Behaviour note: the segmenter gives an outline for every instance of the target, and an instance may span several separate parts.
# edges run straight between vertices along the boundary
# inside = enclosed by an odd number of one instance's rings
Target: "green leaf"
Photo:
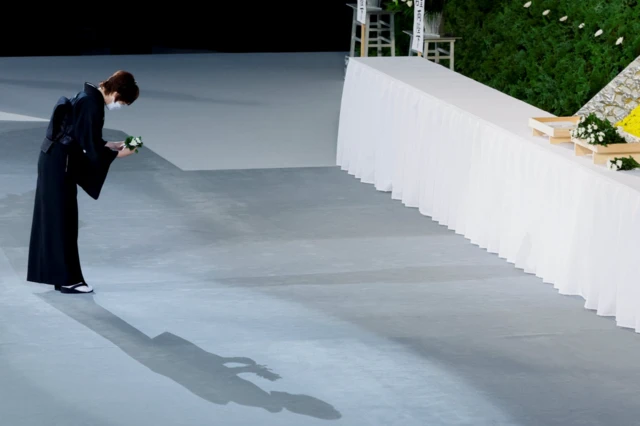
[[[527,0],[450,0],[445,3],[444,15],[446,32],[463,38],[456,43],[456,71],[480,82],[559,116],[571,116],[585,104],[640,54],[640,2],[633,0],[604,1],[600,0],[535,0],[529,9],[522,7]],[[405,55],[408,48],[408,37],[401,32],[412,28],[412,17],[402,22],[396,21],[399,38],[406,39],[406,47],[399,48],[399,54]],[[543,17],[542,12],[548,8],[553,12],[547,17]],[[624,37],[624,44],[616,46],[615,42],[620,37]],[[605,32],[599,37],[593,37],[598,28]],[[559,17],[568,16],[567,22],[558,22]],[[578,28],[584,22],[584,28]]]

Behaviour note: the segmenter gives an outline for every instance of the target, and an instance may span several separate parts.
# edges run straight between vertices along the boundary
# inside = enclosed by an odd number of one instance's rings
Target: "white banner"
[[[357,3],[357,21],[362,24],[366,24],[366,18],[367,0],[358,0]]]
[[[412,50],[423,54],[424,44],[424,10],[425,0],[414,0],[414,18],[413,35],[413,39]]]

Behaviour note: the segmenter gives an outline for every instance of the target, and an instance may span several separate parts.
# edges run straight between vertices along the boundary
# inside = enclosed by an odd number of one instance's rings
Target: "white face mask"
[[[125,105],[118,102],[113,102],[109,104],[107,104],[107,108],[110,110],[114,110],[121,109]]]

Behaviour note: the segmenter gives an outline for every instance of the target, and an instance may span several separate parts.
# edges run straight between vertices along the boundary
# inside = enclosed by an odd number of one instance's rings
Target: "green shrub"
[[[445,5],[444,18],[445,32],[462,37],[456,44],[456,71],[473,79],[556,115],[573,115],[631,62],[640,55],[640,0],[533,0],[529,8],[523,7],[527,0],[448,0]],[[403,18],[399,30],[412,28],[412,20]],[[622,45],[615,45],[619,37],[625,37]],[[594,34],[600,29],[604,32],[598,38]],[[548,9],[550,13],[543,17],[543,12]],[[559,22],[566,15],[568,20]],[[406,55],[406,50],[398,52]]]

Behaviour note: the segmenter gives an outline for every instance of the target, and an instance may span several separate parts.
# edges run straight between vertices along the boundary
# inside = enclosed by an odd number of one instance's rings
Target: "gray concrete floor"
[[[0,111],[48,119],[53,105],[60,95],[72,96],[80,90],[84,81],[99,82],[118,69],[132,71],[141,86],[141,97],[128,109],[107,114],[105,126],[142,136],[147,146],[183,170],[206,170],[334,166],[335,162],[337,127],[344,74],[344,53],[326,53],[234,54],[180,54],[67,57],[0,58]]]
[[[151,148],[115,163],[99,202],[80,193],[80,248],[85,274],[97,290],[94,296],[64,296],[24,281],[38,149],[46,123],[0,120],[0,320],[0,424],[13,426],[246,425],[314,425],[385,426],[594,425],[623,426],[639,424],[640,340],[636,334],[616,327],[613,321],[583,309],[583,300],[558,295],[553,289],[440,226],[333,167],[307,167],[288,158],[288,163],[302,167],[185,171]],[[108,140],[119,140],[125,133],[111,129],[104,131]],[[0,111],[36,116],[29,108]]]

